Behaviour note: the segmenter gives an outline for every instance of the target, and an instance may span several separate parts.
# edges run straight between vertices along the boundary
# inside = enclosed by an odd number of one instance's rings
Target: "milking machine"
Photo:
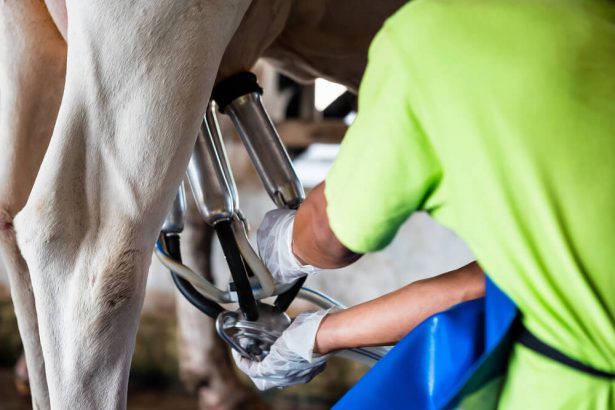
[[[183,230],[186,213],[185,189],[182,183],[162,228],[156,251],[158,258],[171,272],[173,280],[181,294],[203,313],[215,319],[218,335],[235,350],[245,357],[259,361],[267,355],[271,346],[292,321],[285,311],[297,296],[322,308],[344,308],[341,304],[319,292],[303,287],[305,277],[290,285],[276,286],[270,273],[253,248],[247,237],[247,222],[240,209],[237,190],[225,150],[217,117],[218,111],[230,117],[266,190],[276,206],[280,208],[297,209],[304,198],[304,191],[284,146],[261,100],[262,90],[253,73],[239,73],[218,84],[212,94],[212,99],[200,128],[194,150],[186,173],[191,193],[202,217],[215,230],[231,274],[231,280],[225,289],[220,289],[204,277],[182,263],[180,247],[180,235]],[[372,365],[386,353],[386,348],[369,348],[341,351],[340,355]],[[237,303],[238,309],[230,310],[222,306]],[[275,298],[272,304],[263,302],[267,298]]]

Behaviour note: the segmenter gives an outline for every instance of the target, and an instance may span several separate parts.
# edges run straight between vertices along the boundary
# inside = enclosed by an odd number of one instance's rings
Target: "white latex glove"
[[[265,390],[275,387],[284,387],[308,382],[314,377],[324,370],[327,361],[330,355],[320,355],[313,352],[316,335],[321,322],[331,309],[300,314],[283,333],[280,337],[272,346],[269,354],[260,362],[253,361],[242,356],[233,349],[232,354],[238,367],[249,376],[259,390]]]
[[[310,265],[302,265],[293,254],[292,249],[292,235],[296,211],[284,209],[277,209],[268,212],[265,216],[257,232],[257,243],[260,256],[264,263],[271,273],[277,285],[291,283],[297,279],[306,275],[319,272],[321,269],[315,267]]]

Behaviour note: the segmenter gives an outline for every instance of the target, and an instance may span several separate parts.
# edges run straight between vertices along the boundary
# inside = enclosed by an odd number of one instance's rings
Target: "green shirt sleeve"
[[[358,114],[343,140],[339,154],[326,179],[325,195],[327,200],[327,213],[330,225],[337,238],[353,252],[364,253],[380,250],[390,243],[400,226],[414,211],[423,207],[428,196],[440,179],[441,171],[432,148],[412,110],[407,91],[411,85],[406,60],[392,32],[385,25],[375,38],[370,48],[368,65],[359,90],[359,107]]]

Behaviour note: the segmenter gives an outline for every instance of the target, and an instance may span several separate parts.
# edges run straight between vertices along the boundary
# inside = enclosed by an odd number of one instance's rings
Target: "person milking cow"
[[[323,369],[332,351],[345,348],[399,343],[337,404],[335,408],[444,408],[453,406],[515,408],[612,409],[615,404],[615,75],[615,2],[600,0],[531,0],[490,2],[419,0],[407,4],[387,21],[370,46],[368,65],[360,88],[358,114],[324,183],[313,190],[297,211],[277,210],[268,213],[258,231],[259,252],[278,283],[287,283],[309,273],[350,265],[364,254],[385,248],[393,239],[400,225],[415,211],[423,210],[465,239],[478,261],[451,273],[414,283],[367,303],[342,311],[319,311],[300,314],[260,363],[235,355],[238,366],[262,389],[307,382]]]

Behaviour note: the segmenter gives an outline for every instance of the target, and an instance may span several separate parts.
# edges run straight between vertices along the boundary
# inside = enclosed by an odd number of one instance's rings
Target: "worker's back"
[[[416,87],[410,91],[413,108],[443,167],[443,179],[427,206],[435,206],[433,215],[463,236],[488,274],[514,299],[524,313],[526,326],[545,342],[576,359],[598,369],[615,372],[615,3],[594,1],[529,1],[484,2],[462,1],[424,1],[389,23],[397,30],[408,33],[406,50]],[[521,393],[535,406],[557,408],[585,403],[589,407],[614,405],[613,383],[602,382],[606,393],[592,397],[594,379],[572,373],[578,391],[558,391],[558,384],[544,379],[563,366],[550,362],[536,361],[542,368],[532,370],[517,361],[533,361],[535,353],[518,348],[512,370],[530,374],[511,376],[503,403]],[[558,378],[577,371],[563,368]],[[533,383],[534,395],[526,388]],[[533,401],[544,396],[546,403]]]
[[[567,355],[598,370],[615,373],[615,1],[510,0],[492,1],[452,0],[416,0],[403,8],[387,22],[370,50],[370,62],[361,88],[358,122],[343,150],[347,158],[369,167],[369,159],[357,158],[361,135],[370,131],[369,121],[380,115],[384,133],[399,131],[391,123],[409,115],[410,144],[383,134],[382,142],[396,147],[378,147],[378,135],[374,135],[372,156],[380,156],[379,171],[346,171],[341,157],[326,182],[338,186],[352,178],[381,179],[376,198],[387,197],[388,204],[367,198],[365,206],[352,210],[352,221],[368,220],[370,213],[393,214],[408,197],[414,204],[383,221],[382,226],[416,208],[428,209],[437,220],[452,228],[466,240],[487,273],[520,306],[526,327],[543,341]],[[517,345],[514,352],[502,401],[502,407],[527,408],[608,408],[615,405],[615,383],[581,373]],[[349,245],[355,232],[373,229],[360,223],[342,223],[345,202],[333,195],[344,190],[327,189],[332,229]],[[355,242],[351,249],[365,252],[385,246],[391,234],[376,232],[381,242]],[[368,101],[383,98],[379,94],[405,94],[401,103],[392,97],[387,111]],[[349,186],[346,190],[347,205],[356,202]],[[372,135],[380,131],[373,125]]]

